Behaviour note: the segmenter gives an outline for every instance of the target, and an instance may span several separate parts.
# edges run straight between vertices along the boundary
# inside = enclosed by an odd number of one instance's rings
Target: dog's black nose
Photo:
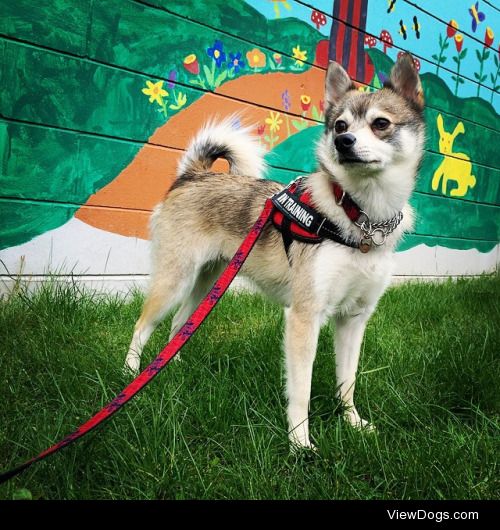
[[[345,133],[337,136],[334,141],[336,148],[339,152],[344,153],[348,151],[356,142],[356,138],[353,134],[349,133]]]

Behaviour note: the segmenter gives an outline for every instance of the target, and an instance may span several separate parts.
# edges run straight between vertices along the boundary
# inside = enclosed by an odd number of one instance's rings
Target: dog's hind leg
[[[140,365],[140,359],[143,349],[157,325],[161,322],[169,311],[183,300],[193,288],[197,275],[196,267],[192,264],[183,263],[181,267],[172,268],[178,274],[161,274],[152,276],[149,291],[145,301],[141,315],[135,326],[134,332],[125,363],[125,368],[134,373],[138,372]]]
[[[201,270],[189,295],[184,298],[179,308],[173,317],[169,339],[171,340],[184,324],[205,296],[224,269],[225,263],[210,263]],[[180,354],[177,354],[175,359],[180,359]]]

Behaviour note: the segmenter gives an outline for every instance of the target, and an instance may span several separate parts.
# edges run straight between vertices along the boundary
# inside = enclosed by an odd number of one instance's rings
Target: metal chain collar
[[[368,251],[372,243],[377,246],[380,246],[384,244],[387,238],[397,227],[403,218],[403,214],[400,210],[393,218],[385,221],[374,223],[371,222],[367,214],[361,209],[359,218],[353,223],[360,228],[363,234],[363,237],[360,243],[360,249],[363,253]]]

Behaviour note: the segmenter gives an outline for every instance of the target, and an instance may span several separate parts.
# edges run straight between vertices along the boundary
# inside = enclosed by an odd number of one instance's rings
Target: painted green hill
[[[309,51],[308,60],[313,60],[317,43],[324,38],[317,30],[304,22],[292,18],[270,21],[243,0],[203,2],[155,2],[159,9],[141,4],[116,0],[89,3],[75,2],[75,7],[67,17],[68,2],[54,1],[50,8],[25,0],[7,3],[0,24],[1,34],[16,37],[0,39],[0,51],[3,67],[0,95],[0,143],[2,170],[0,176],[0,220],[1,226],[0,249],[25,242],[68,221],[89,196],[110,182],[127,166],[154,131],[177,112],[181,112],[205,93],[233,78],[271,71],[300,72],[310,68],[310,63],[299,64],[291,57],[275,56],[274,50],[283,50],[292,56],[292,47],[298,44]],[[154,84],[159,82],[167,94],[154,100]],[[256,64],[250,65],[246,54],[256,48],[258,52]],[[208,21],[220,31],[201,24],[200,20]],[[222,32],[230,28],[232,35]]]

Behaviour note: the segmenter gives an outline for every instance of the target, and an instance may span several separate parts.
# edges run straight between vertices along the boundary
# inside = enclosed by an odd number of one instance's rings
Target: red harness
[[[301,186],[303,177],[299,177],[286,188],[272,198],[275,209],[272,218],[273,225],[281,232],[287,253],[292,240],[315,244],[321,242],[326,238],[349,247],[359,249],[359,243],[345,238],[340,228],[318,212],[315,207],[310,192]],[[333,183],[333,192],[337,204],[342,206],[349,219],[356,224],[363,213],[353,200],[348,196],[338,184]]]
[[[271,198],[275,209],[272,218],[273,224],[281,232],[287,255],[291,243],[295,240],[307,243],[321,243],[325,238],[346,246],[357,249],[364,253],[368,252],[372,248],[372,244],[378,247],[385,242],[386,238],[399,224],[403,216],[401,211],[392,218],[382,222],[372,223],[367,215],[343,189],[337,182],[332,183],[332,189],[337,205],[341,206],[347,216],[361,231],[362,236],[360,240],[354,241],[345,237],[341,228],[322,215],[315,209],[310,192],[301,188],[303,177],[299,177],[286,188]]]

